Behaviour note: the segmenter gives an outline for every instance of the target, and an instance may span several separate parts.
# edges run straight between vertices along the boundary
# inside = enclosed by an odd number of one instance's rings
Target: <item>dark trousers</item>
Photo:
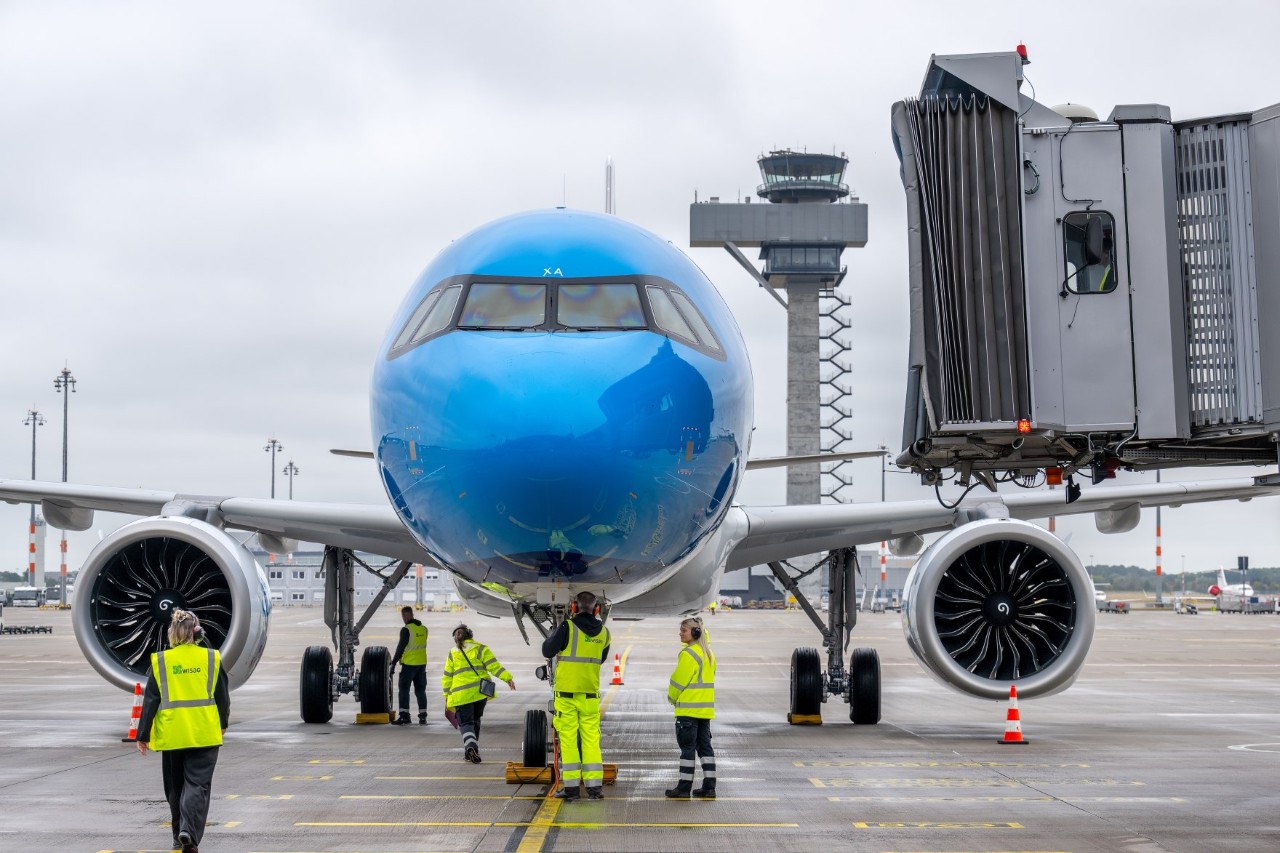
[[[675,726],[678,745],[680,749],[680,782],[693,782],[695,767],[695,755],[700,758],[704,781],[703,787],[714,790],[716,786],[716,772],[715,755],[711,743],[711,720],[707,719],[687,717],[677,717]]]
[[[457,715],[459,730],[462,736],[464,748],[471,746],[478,747],[478,741],[480,732],[481,722],[487,699],[480,700],[458,706],[454,709]]]
[[[426,715],[427,706],[425,665],[402,665],[398,678],[399,702],[399,712],[407,716],[409,712],[409,688],[412,683],[415,694],[420,715]]]
[[[211,797],[211,784],[220,748],[215,746],[161,751],[163,788],[171,810],[173,836],[177,836],[183,829],[190,834],[194,843],[198,845],[204,833]]]

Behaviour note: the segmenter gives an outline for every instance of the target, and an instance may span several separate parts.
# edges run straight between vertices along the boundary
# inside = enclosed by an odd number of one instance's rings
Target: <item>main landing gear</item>
[[[877,651],[869,648],[854,648],[846,670],[842,657],[848,648],[856,621],[855,590],[856,548],[831,550],[826,558],[829,574],[829,600],[827,624],[799,589],[795,579],[777,562],[768,563],[775,575],[821,632],[827,655],[827,673],[823,673],[819,651],[814,648],[796,648],[792,654],[789,722],[793,724],[821,724],[821,706],[830,695],[841,696],[850,706],[850,720],[856,724],[877,724],[881,717],[880,665]]]
[[[342,693],[352,693],[359,702],[361,714],[388,715],[393,707],[390,653],[384,645],[364,648],[359,668],[355,668],[355,650],[359,643],[359,633],[375,613],[389,591],[397,586],[411,565],[410,561],[401,561],[388,573],[373,568],[356,558],[350,550],[326,546],[322,564],[325,580],[324,618],[332,633],[334,647],[339,651],[336,667],[330,649],[322,645],[311,646],[304,652],[300,674],[300,708],[303,721],[309,723],[326,723],[332,718],[333,704]],[[354,618],[354,567],[356,563],[383,579],[383,584],[358,622]]]

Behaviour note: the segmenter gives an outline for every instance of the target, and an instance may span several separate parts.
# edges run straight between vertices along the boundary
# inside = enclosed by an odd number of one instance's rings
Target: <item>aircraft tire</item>
[[[881,720],[881,674],[878,653],[872,648],[857,648],[852,653],[849,669],[849,689],[850,719],[854,724],[865,725],[875,725]]]
[[[370,646],[365,649],[362,656],[359,678],[361,713],[378,714],[389,713],[393,707],[392,686],[389,669],[390,654],[385,646]]]
[[[531,709],[526,711],[522,753],[522,759],[524,767],[545,767],[547,763],[547,725],[545,712],[539,709]]]
[[[796,648],[793,653],[791,664],[791,714],[797,716],[810,716],[820,714],[823,687],[820,657],[816,648]]]
[[[332,655],[327,646],[313,645],[305,650],[300,671],[300,706],[302,720],[307,723],[328,723],[332,717],[332,694],[330,688],[333,670]]]

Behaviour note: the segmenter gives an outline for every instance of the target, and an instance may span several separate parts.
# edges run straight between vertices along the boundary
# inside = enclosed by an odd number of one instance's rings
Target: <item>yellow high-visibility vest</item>
[[[161,702],[152,727],[150,747],[158,751],[222,745],[220,718],[214,697],[214,689],[220,670],[220,656],[217,650],[203,648],[192,644],[183,644],[151,656],[152,675],[159,687]]]
[[[554,691],[558,693],[598,693],[600,685],[600,670],[604,651],[610,644],[610,633],[605,627],[594,637],[589,636],[570,620],[567,624],[569,635],[567,646],[558,654],[555,668]]]
[[[668,698],[675,708],[675,716],[709,719],[715,718],[714,712],[716,659],[709,646],[705,661],[698,645],[692,642],[683,648],[678,655],[676,668],[669,682]]]
[[[427,665],[427,650],[428,629],[420,623],[408,623],[404,626],[409,630],[409,641],[401,658],[401,663],[407,665]]]
[[[471,703],[486,697],[481,694],[479,685],[482,680],[491,676],[510,683],[512,678],[487,646],[472,640],[464,642],[464,648],[452,647],[446,660],[442,677],[442,687],[448,709]]]

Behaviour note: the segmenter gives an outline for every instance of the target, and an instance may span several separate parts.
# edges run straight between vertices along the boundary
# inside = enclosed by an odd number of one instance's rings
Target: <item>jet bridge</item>
[[[919,97],[894,103],[891,119],[907,197],[911,304],[910,363],[900,464],[935,482],[952,468],[963,480],[1038,482],[1042,471],[1051,483],[1084,469],[1098,482],[1117,470],[1276,463],[1280,435],[1280,335],[1266,333],[1280,325],[1280,104],[1249,113],[1173,122],[1169,106],[1154,104],[1117,105],[1105,122],[1049,108],[1020,92],[1025,56],[1013,52],[932,57]]]

